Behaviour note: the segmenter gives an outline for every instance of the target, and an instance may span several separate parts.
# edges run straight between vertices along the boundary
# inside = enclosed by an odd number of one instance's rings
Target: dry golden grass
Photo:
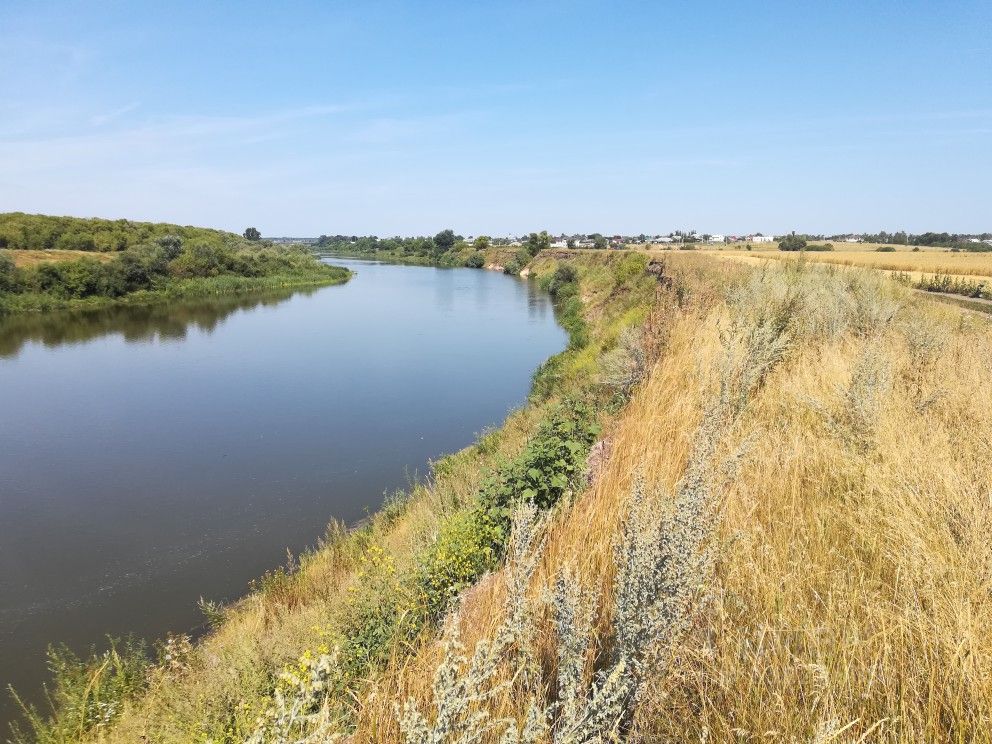
[[[90,251],[60,250],[53,249],[51,250],[6,250],[0,252],[11,258],[17,267],[29,267],[48,262],[58,262],[75,261],[88,258],[103,262],[108,262],[114,258],[114,254],[110,253]]]
[[[892,283],[863,276],[852,308],[840,295],[850,276],[814,271],[815,281],[803,285],[816,314],[794,327],[792,346],[723,443],[724,455],[744,447],[745,456],[735,477],[723,486],[716,575],[704,591],[708,601],[666,672],[655,677],[638,707],[632,739],[648,742],[992,742],[992,475],[992,332],[987,322],[912,298]],[[611,453],[599,480],[554,522],[534,591],[564,567],[572,565],[601,598],[600,633],[606,635],[613,568],[611,553],[635,476],[669,489],[681,478],[707,389],[713,389],[722,333],[731,325],[731,308],[700,292],[703,300],[681,308],[670,306],[664,353],[611,432]],[[441,651],[428,641],[368,684],[359,704],[357,742],[402,742],[392,714],[393,702],[411,697],[426,704]],[[504,610],[504,588],[498,575],[470,591],[461,614],[463,640],[469,648],[492,633]],[[538,667],[553,666],[556,640],[546,617],[538,627]],[[510,690],[490,702],[493,714],[521,720],[524,701]],[[767,267],[769,293],[786,287],[782,268]],[[677,256],[670,259],[705,274],[703,256]]]
[[[705,627],[685,650],[683,667],[669,679],[659,680],[653,702],[640,711],[646,740],[699,741],[705,730],[714,742],[734,739],[864,741],[988,741],[992,735],[992,554],[987,536],[992,523],[992,463],[987,444],[992,436],[992,400],[989,379],[992,339],[987,322],[965,320],[955,311],[929,306],[904,311],[879,339],[844,338],[798,346],[757,399],[740,435],[752,448],[726,498],[722,554],[714,604]],[[839,427],[840,393],[861,361],[874,353],[890,368],[891,383],[880,386],[868,442],[848,441]]]

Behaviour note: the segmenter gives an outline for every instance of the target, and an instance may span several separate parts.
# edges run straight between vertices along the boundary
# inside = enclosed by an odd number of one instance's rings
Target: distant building
[[[754,243],[769,243],[774,242],[774,237],[770,236],[760,235],[751,235],[753,236],[748,236],[747,241]]]
[[[725,239],[725,236],[721,234],[713,234],[709,236],[709,242],[719,243],[723,243]]]

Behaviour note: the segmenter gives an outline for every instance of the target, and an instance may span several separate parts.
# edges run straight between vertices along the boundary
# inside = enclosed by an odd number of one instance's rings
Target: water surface
[[[45,646],[57,640],[81,651],[108,635],[134,633],[151,639],[203,623],[195,604],[200,596],[222,601],[242,595],[251,579],[315,542],[331,518],[353,522],[380,505],[384,494],[427,470],[429,460],[467,445],[485,426],[496,425],[525,399],[533,369],[566,344],[548,299],[531,284],[487,271],[394,266],[335,260],[358,271],[350,283],[312,291],[75,313],[0,318],[0,690],[12,683],[35,699],[43,677]],[[5,695],[0,723],[12,713]]]

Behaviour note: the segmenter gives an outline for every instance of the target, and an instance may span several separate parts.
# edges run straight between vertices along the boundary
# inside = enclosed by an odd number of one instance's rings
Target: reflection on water
[[[314,290],[102,310],[9,317],[0,321],[0,691],[12,683],[37,701],[43,675],[45,644],[59,640],[82,652],[109,634],[154,637],[199,626],[198,597],[222,601],[240,596],[252,579],[314,542],[332,517],[352,522],[380,505],[383,493],[406,485],[408,472],[426,472],[428,460],[467,445],[482,428],[500,423],[509,409],[524,401],[533,369],[566,344],[548,299],[533,284],[485,271],[393,266],[336,259],[358,272],[348,284]],[[0,728],[12,712],[9,696],[0,695]]]
[[[48,313],[21,313],[0,318],[0,358],[15,356],[27,342],[38,342],[48,347],[82,342],[105,335],[118,334],[128,342],[137,342],[164,339],[183,340],[190,328],[210,332],[229,315],[240,310],[247,310],[260,306],[271,307],[296,294],[312,294],[317,289],[272,291],[260,295],[212,297],[169,304],[164,303],[144,306],[118,306],[88,310],[73,310]]]

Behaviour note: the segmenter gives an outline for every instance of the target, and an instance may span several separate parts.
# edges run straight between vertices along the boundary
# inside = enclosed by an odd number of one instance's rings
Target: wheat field
[[[937,251],[933,250],[914,252],[903,248],[895,252],[876,252],[872,250],[848,250],[835,246],[835,250],[827,252],[804,252],[804,259],[813,262],[907,273],[917,280],[924,275],[941,274],[965,278],[992,277],[992,253]],[[798,254],[773,250],[747,250],[729,249],[707,249],[703,251],[722,257],[751,262],[767,259],[782,260],[798,260]]]

